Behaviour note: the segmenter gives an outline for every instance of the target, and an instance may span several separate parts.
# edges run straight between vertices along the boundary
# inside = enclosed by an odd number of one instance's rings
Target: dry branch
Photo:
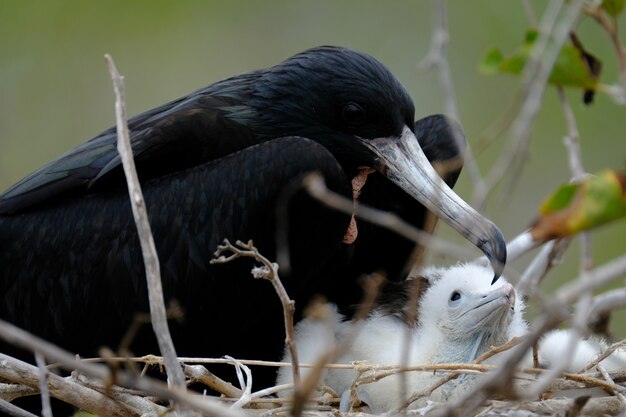
[[[434,0],[434,11],[433,18],[434,26],[432,38],[431,48],[428,54],[419,65],[427,69],[437,69],[444,97],[445,112],[455,120],[459,122],[461,121],[456,100],[453,83],[448,62],[446,55],[447,44],[449,39],[447,19],[446,0]],[[466,149],[464,157],[464,166],[469,174],[475,190],[484,190],[486,185],[482,177],[471,148],[465,146],[464,138],[460,137],[457,131],[453,130],[454,139],[459,149]]]
[[[416,228],[395,214],[370,207],[360,204],[358,210],[357,217],[361,218],[372,223],[386,228],[406,238],[424,246],[437,253],[454,257],[461,259],[466,259],[472,257],[472,252],[462,246],[437,237]],[[322,177],[319,173],[312,173],[303,178],[303,186],[310,195],[329,207],[330,207],[348,214],[353,214],[353,200],[347,198],[328,189]]]
[[[73,405],[99,415],[116,416],[122,417],[127,416],[139,416],[141,413],[112,400],[106,396],[98,392],[53,374],[49,374],[47,385],[51,394],[55,397]],[[39,371],[37,367],[31,365],[0,353],[0,375],[2,379],[17,383],[26,385],[34,389],[39,389]]]
[[[133,157],[125,107],[125,91],[123,78],[119,73],[111,56],[107,54],[104,58],[107,62],[113,83],[116,99],[115,103],[117,132],[117,147],[122,163],[127,183],[131,205],[140,241],[145,266],[152,326],[161,352],[165,360],[165,365],[170,383],[184,390],[186,386],[184,375],[176,358],[176,353],[168,326],[161,279],[159,262],[153,237]]]
[[[476,200],[482,205],[491,191],[512,168],[516,166],[515,161],[525,161],[534,121],[541,107],[541,103],[547,84],[549,76],[563,45],[568,38],[571,29],[580,13],[583,0],[574,0],[564,6],[563,0],[552,0],[548,5],[539,27],[539,37],[523,70],[524,88],[524,100],[520,111],[512,124],[512,131],[507,150],[501,155],[485,178],[486,186],[482,194],[476,189]]]
[[[295,309],[295,302],[290,299],[278,275],[278,264],[271,262],[257,251],[251,240],[247,243],[237,241],[234,246],[225,238],[224,245],[220,245],[214,255],[216,259],[211,260],[211,263],[226,263],[231,261],[240,257],[250,257],[261,263],[263,266],[259,268],[253,268],[251,272],[254,278],[259,278],[266,279],[271,282],[281,302],[283,309],[284,326],[286,334],[286,338],[285,343],[290,352],[293,365],[293,379],[296,386],[299,384],[299,371],[297,351],[295,343],[294,324],[293,320]],[[234,253],[228,257],[221,255],[226,251],[230,251]]]
[[[35,352],[35,358],[39,373],[39,384],[40,396],[42,400],[42,417],[52,417],[52,412],[50,402],[50,397],[48,387],[48,379],[49,373],[46,367],[45,359],[39,352]]]
[[[134,372],[120,371],[115,373],[115,380],[117,385],[138,390],[146,394],[158,397],[162,399],[178,402],[198,412],[224,417],[242,417],[247,415],[240,410],[229,409],[220,404],[212,398],[205,397],[188,392],[175,386],[168,386],[160,381],[138,375]],[[62,368],[72,371],[76,370],[91,377],[106,381],[112,377],[110,368],[104,365],[97,365],[76,359],[73,355],[66,351],[3,320],[0,320],[0,338],[11,344],[33,352],[38,351],[51,362],[58,362]]]
[[[36,415],[29,412],[18,407],[3,399],[0,399],[0,412],[6,413],[6,415],[14,417],[37,417]]]

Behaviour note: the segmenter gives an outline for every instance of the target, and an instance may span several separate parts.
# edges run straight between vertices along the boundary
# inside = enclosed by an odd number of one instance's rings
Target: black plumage
[[[178,300],[185,311],[185,322],[172,324],[174,341],[179,355],[254,357],[260,359],[278,359],[283,343],[281,309],[270,285],[249,277],[250,261],[210,266],[211,255],[223,238],[250,240],[270,259],[276,258],[276,206],[286,186],[296,184],[307,172],[321,171],[332,190],[351,197],[351,180],[363,166],[375,168],[362,191],[361,202],[396,212],[416,227],[424,227],[426,206],[462,233],[490,258],[498,276],[506,256],[502,235],[494,225],[472,211],[438,181],[426,159],[415,160],[417,139],[431,161],[446,161],[462,154],[451,133],[459,127],[438,115],[415,122],[413,103],[404,88],[383,65],[368,55],[344,48],[318,47],[295,56],[274,67],[229,78],[130,119],[131,141],[160,258],[165,300]],[[31,174],[0,196],[0,316],[75,352],[91,356],[100,345],[116,346],[135,313],[148,310],[143,263],[115,145],[115,129],[109,129]],[[358,276],[377,270],[396,280],[404,278],[404,265],[416,245],[383,229],[359,221],[360,235],[353,244],[342,243],[350,216],[330,210],[299,189],[287,201],[287,224],[291,271],[281,277],[301,311],[313,294],[322,293],[346,309],[359,299]],[[137,354],[158,353],[148,329],[137,337],[130,348]],[[419,170],[432,171],[430,180],[403,171],[408,164]],[[272,372],[258,373],[254,380],[261,385],[274,381]],[[460,170],[459,166],[444,177],[452,186]]]

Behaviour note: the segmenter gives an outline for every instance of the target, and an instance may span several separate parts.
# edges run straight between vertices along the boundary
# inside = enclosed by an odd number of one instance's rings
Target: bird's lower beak
[[[429,210],[456,230],[481,250],[489,260],[494,271],[494,282],[501,276],[506,260],[506,244],[502,234],[496,225],[481,215],[457,195],[452,190],[437,174],[423,152],[413,132],[406,125],[400,137],[386,137],[363,141],[366,146],[379,157],[378,164],[374,168],[422,204]]]

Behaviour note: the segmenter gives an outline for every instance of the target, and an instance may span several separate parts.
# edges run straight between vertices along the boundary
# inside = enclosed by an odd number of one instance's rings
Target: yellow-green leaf
[[[534,239],[542,241],[574,234],[606,223],[622,217],[626,217],[626,173],[609,170],[592,176],[577,184],[565,184],[559,188],[543,202],[540,208],[540,215],[531,228],[531,233]]]

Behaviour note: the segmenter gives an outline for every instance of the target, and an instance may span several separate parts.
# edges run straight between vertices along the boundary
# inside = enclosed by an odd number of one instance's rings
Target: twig
[[[224,357],[229,360],[235,367],[236,373],[240,386],[242,390],[242,394],[238,400],[234,403],[232,407],[237,408],[242,408],[248,404],[251,400],[252,380],[252,375],[250,370],[247,366],[242,364],[234,358],[227,356]],[[244,379],[242,369],[246,376]]]
[[[618,34],[618,24],[617,19],[614,19],[612,24],[608,21],[599,4],[597,7],[589,7],[587,6],[583,9],[585,13],[593,17],[608,34],[615,50],[619,69],[619,74],[621,85],[621,96],[616,98],[623,103],[626,101],[626,55]]]
[[[593,269],[586,274],[588,279],[581,275],[573,281],[564,285],[557,291],[556,300],[563,303],[570,303],[578,299],[584,293],[601,287],[609,283],[615,279],[626,274],[626,254],[622,256]]]
[[[538,22],[533,8],[529,1],[530,0],[522,0],[522,3],[528,19],[532,27],[537,27]]]
[[[225,417],[242,417],[248,415],[240,410],[228,409],[217,402],[205,397],[190,393],[176,386],[169,386],[159,381],[145,377],[141,377],[131,372],[120,372],[115,375],[118,385],[136,389],[146,393],[166,400],[170,400],[184,404],[190,408],[203,413]],[[92,377],[104,380],[110,378],[110,370],[107,366],[91,364],[77,359],[70,353],[1,319],[0,322],[0,338],[18,347],[32,351],[38,351],[47,358],[49,362],[59,362],[64,369],[77,370]],[[10,358],[5,355],[0,354],[0,358]],[[4,360],[0,360],[1,365]]]
[[[155,417],[164,415],[168,410],[167,408],[157,404],[147,397],[145,397],[141,391],[127,389],[112,385],[107,381],[101,381],[90,378],[77,372],[73,372],[71,376],[65,378],[76,382],[88,388],[90,388],[103,394],[115,401],[125,405],[140,412],[143,417]]]
[[[284,325],[286,336],[285,343],[288,347],[293,365],[293,380],[296,387],[300,381],[297,351],[295,342],[294,321],[295,302],[290,299],[278,275],[278,264],[271,262],[258,252],[251,239],[247,244],[240,241],[236,241],[235,246],[231,244],[228,239],[224,239],[224,244],[219,246],[214,255],[217,258],[210,261],[213,264],[219,264],[229,262],[240,257],[250,257],[261,263],[263,266],[259,268],[253,268],[251,272],[254,278],[261,278],[270,281],[276,292],[279,298],[283,308]],[[234,253],[226,258],[221,254],[226,251],[230,251]]]
[[[483,204],[488,194],[513,166],[515,161],[525,160],[533,124],[541,106],[541,102],[549,77],[563,44],[568,38],[571,28],[578,17],[583,0],[574,0],[568,3],[563,13],[563,17],[557,21],[558,16],[563,4],[563,0],[552,0],[549,4],[540,25],[540,35],[525,66],[523,74],[525,89],[525,98],[521,110],[513,123],[511,137],[508,147],[489,172],[485,180],[487,185],[486,190],[482,195],[477,195],[475,200]]]
[[[529,390],[525,392],[525,398],[531,398],[538,397],[547,390],[554,380],[560,376],[570,363],[572,358],[575,353],[582,335],[581,332],[577,326],[573,326],[568,335],[568,343],[566,343],[564,351],[556,363],[552,364],[552,366],[538,378]],[[585,311],[587,300],[584,298],[580,300],[578,311]]]
[[[186,376],[190,379],[189,383],[194,383],[198,382],[203,384],[219,393],[231,398],[240,398],[244,392],[229,383],[216,376],[201,365],[183,365],[183,370]],[[238,361],[239,363],[243,363],[242,361]]]
[[[452,373],[441,378],[437,381],[427,388],[414,393],[403,403],[400,409],[408,408],[413,403],[423,397],[429,396],[438,388],[448,382],[459,377],[462,373],[456,372],[458,373]],[[485,352],[472,362],[474,364],[479,364],[497,354],[508,350],[517,345],[521,342],[522,338],[517,337],[512,339],[508,342],[500,346],[494,347]]]
[[[6,413],[8,415],[14,417],[37,417],[36,415],[29,412],[3,399],[0,399],[0,412]]]
[[[510,402],[490,400],[490,406],[494,408],[494,415],[518,415],[518,413],[523,415],[550,416],[565,416],[567,412],[572,406],[572,399],[568,398],[562,399],[549,399],[541,401],[532,401],[516,402],[513,406]],[[622,406],[618,398],[591,398],[586,404],[584,410],[584,416],[617,416],[623,413]]]
[[[522,297],[533,293],[540,283],[550,270],[553,267],[560,262],[565,251],[571,242],[571,238],[564,238],[551,241],[544,246],[539,253],[531,262],[524,272],[516,285],[516,289]]]
[[[35,358],[36,362],[39,372],[39,385],[40,395],[42,403],[42,417],[53,417],[50,401],[50,397],[48,389],[48,370],[46,367],[45,359],[39,352],[35,352]]]
[[[557,311],[552,314],[542,316],[540,319],[521,342],[516,349],[506,352],[503,357],[502,365],[498,370],[487,375],[466,393],[455,400],[451,401],[444,409],[444,414],[448,416],[456,415],[455,410],[463,409],[461,416],[471,415],[493,394],[500,391],[504,388],[511,388],[509,382],[511,380],[517,366],[529,350],[540,338],[545,332],[553,328],[561,322],[567,315],[567,311]],[[558,307],[561,305],[556,305],[553,307]]]
[[[452,79],[448,62],[446,56],[447,45],[449,37],[447,19],[446,3],[445,0],[433,0],[434,12],[433,18],[434,26],[430,51],[420,64],[420,66],[426,69],[436,68],[444,95],[445,112],[450,116],[457,121],[461,120],[459,114]],[[471,148],[467,145],[464,157],[464,164],[470,177],[475,190],[481,190],[482,194],[485,185]],[[453,129],[453,137],[459,149],[465,148],[464,138],[460,137],[457,131]]]
[[[592,292],[588,290],[581,293],[577,304],[569,336],[569,340],[564,353],[548,372],[536,381],[531,390],[531,395],[540,395],[568,365],[575,354],[579,341],[583,335],[588,332],[588,317],[592,307]],[[580,139],[574,115],[562,88],[557,86],[557,90],[567,125],[568,134],[564,142],[567,149],[572,181],[580,180],[585,175],[580,150]],[[589,279],[587,272],[591,270],[593,266],[590,237],[589,232],[582,233],[581,246],[581,280]]]
[[[582,369],[578,373],[583,373],[597,366],[601,362],[605,359],[609,357],[614,351],[626,345],[626,340],[622,340],[611,345],[602,352],[598,357],[588,364]]]
[[[413,338],[411,337],[414,331],[414,327],[418,319],[418,310],[419,300],[424,292],[424,282],[420,279],[414,279],[410,282],[408,297],[406,303],[406,316],[409,318],[404,329],[403,339],[403,345],[401,355],[400,365],[403,367],[409,366]],[[399,380],[399,398],[403,399],[407,398],[407,394],[409,391],[408,383],[406,373],[401,373]]]
[[[351,329],[336,346],[332,347],[319,357],[301,386],[294,390],[294,394],[293,407],[292,411],[293,415],[299,415],[303,410],[306,402],[317,385],[321,376],[322,369],[335,365],[327,365],[336,359],[351,346],[361,327],[361,323],[369,315],[380,292],[380,288],[383,283],[384,279],[380,274],[374,274],[364,281],[363,284],[364,293],[363,298],[359,304],[357,310],[353,316]],[[354,368],[352,364],[349,367]]]
[[[510,263],[518,259],[522,256],[527,253],[541,244],[541,242],[535,241],[532,236],[529,230],[525,230],[507,243],[507,262]]]
[[[470,258],[473,253],[464,247],[442,239],[428,233],[422,231],[405,221],[395,214],[360,204],[357,216],[373,224],[384,227],[408,239],[425,246],[434,252],[460,259],[465,258]],[[336,209],[348,214],[353,214],[353,201],[328,189],[325,184],[324,180],[319,173],[312,173],[303,178],[303,186],[310,195],[329,207]]]
[[[602,365],[598,364],[596,367],[606,381],[611,384],[615,386],[617,386],[609,374],[606,370]],[[624,406],[626,407],[626,397],[621,393],[616,390],[611,390],[613,394],[617,396]]]
[[[168,326],[161,279],[159,262],[138,177],[133,159],[125,107],[125,91],[123,78],[119,73],[111,56],[106,53],[105,57],[113,83],[116,99],[115,105],[118,140],[117,145],[127,182],[132,209],[141,245],[145,267],[152,324],[159,348],[164,358],[169,382],[183,390],[186,388],[184,375],[176,357],[176,353]]]
[[[25,396],[37,395],[39,391],[30,387],[24,386],[26,385],[7,383],[0,383],[0,398],[7,401],[11,401],[17,398]]]
[[[86,387],[53,374],[48,374],[48,381],[50,392],[56,397],[75,406],[99,415],[106,415],[123,417],[130,416],[138,416],[140,413],[114,401],[102,394]],[[39,371],[36,367],[8,356],[0,353],[0,374],[3,379],[16,383],[24,384],[34,388],[39,388]],[[42,349],[42,354],[46,353]]]
[[[568,133],[564,140],[564,143],[568,151],[568,159],[572,176],[571,181],[580,181],[586,174],[583,168],[580,147],[580,137],[575,118],[564,91],[563,87],[556,87],[557,91],[567,125],[568,129]]]

